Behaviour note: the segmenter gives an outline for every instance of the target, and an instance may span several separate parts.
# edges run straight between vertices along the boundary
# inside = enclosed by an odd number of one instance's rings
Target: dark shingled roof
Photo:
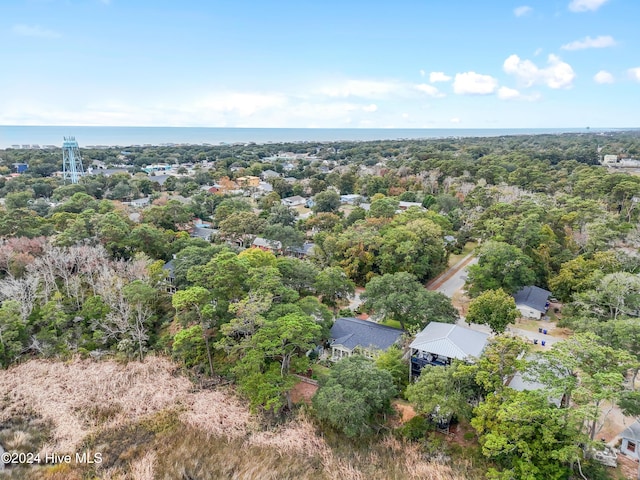
[[[542,312],[546,311],[546,304],[551,293],[551,292],[536,286],[527,286],[524,287],[514,295],[516,305],[524,305],[535,309]]]
[[[331,329],[331,334],[332,344],[339,344],[351,350],[359,346],[363,348],[373,347],[380,350],[385,350],[398,341],[400,337],[404,332],[403,330],[381,325],[370,321],[349,317],[347,318],[338,318],[335,322]]]

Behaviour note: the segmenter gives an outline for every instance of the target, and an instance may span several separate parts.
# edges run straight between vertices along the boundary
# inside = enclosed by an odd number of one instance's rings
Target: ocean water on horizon
[[[81,148],[94,145],[107,146],[117,146],[179,144],[207,144],[218,145],[222,143],[271,143],[317,141],[321,142],[336,141],[361,141],[463,137],[488,137],[492,136],[576,133],[591,131],[605,131],[601,129],[556,128],[506,129],[398,129],[338,128],[334,129],[322,128],[219,128],[193,127],[112,127],[90,126],[0,126],[0,149],[26,145],[48,145],[61,146],[64,136],[75,136]]]

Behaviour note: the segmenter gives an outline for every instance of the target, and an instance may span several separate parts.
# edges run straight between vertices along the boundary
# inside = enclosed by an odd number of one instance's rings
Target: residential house
[[[174,259],[173,259],[163,265],[163,269],[166,273],[166,289],[168,293],[173,294],[177,290],[175,284],[175,270]]]
[[[551,292],[536,286],[525,286],[513,296],[517,307],[523,317],[537,319],[541,319],[546,313],[549,306],[549,299]]]
[[[420,202],[414,202],[400,201],[399,204],[399,210],[404,211],[411,207],[417,207],[422,210],[426,210],[425,209]]]
[[[399,343],[401,337],[405,332],[402,330],[378,324],[367,320],[363,320],[351,317],[337,318],[330,332],[331,360],[336,361],[354,354],[361,354],[368,357],[373,358],[379,353],[385,351],[393,345]]]
[[[270,169],[263,171],[260,176],[263,181],[265,181],[271,178],[275,178],[280,177],[280,174],[273,170]]]
[[[340,196],[340,200],[341,204],[347,204],[354,205],[363,201],[364,199],[361,195],[355,194],[346,194]]]
[[[256,237],[253,242],[251,246],[253,248],[258,248],[264,251],[279,252],[282,250],[282,246],[281,242],[267,239],[260,237]]]
[[[453,324],[437,322],[431,322],[419,333],[410,345],[411,359],[411,377],[418,377],[422,368],[427,365],[444,366],[449,365],[455,359],[467,361],[479,357],[487,343],[489,334]]]
[[[625,455],[630,457],[636,461],[640,461],[640,456],[639,452],[640,446],[640,422],[637,421],[628,427],[619,435],[621,439],[621,444],[619,448],[620,452]]]
[[[257,187],[255,187],[255,191],[252,195],[253,198],[259,198],[273,191],[273,186],[269,183],[260,181]]]
[[[150,198],[149,196],[138,199],[135,199],[129,202],[123,202],[123,204],[128,205],[134,208],[142,208],[146,207],[150,205]]]
[[[240,187],[245,188],[254,187],[258,187],[260,183],[260,178],[256,176],[245,176],[241,177],[237,177],[236,182]]]
[[[287,249],[287,253],[291,256],[302,259],[307,257],[313,254],[313,250],[315,246],[315,244],[311,242],[305,242],[302,246],[296,247],[291,247]]]
[[[208,193],[215,194],[219,192],[223,187],[219,184],[215,184],[215,183],[212,185],[204,185],[200,187],[200,191],[201,190]]]
[[[545,385],[532,379],[524,378],[521,372],[517,372],[505,382],[505,385],[516,391],[537,391],[546,389]],[[562,396],[560,397],[549,397],[548,400],[558,407],[562,406],[566,397]]]
[[[301,206],[306,204],[307,200],[306,198],[299,196],[291,196],[293,197],[288,197],[281,199],[281,203],[286,206],[289,207]]]

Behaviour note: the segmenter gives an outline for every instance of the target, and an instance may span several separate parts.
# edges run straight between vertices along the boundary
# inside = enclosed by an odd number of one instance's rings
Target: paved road
[[[445,279],[435,290],[446,295],[450,298],[459,290],[463,288],[467,277],[467,270],[468,266],[477,263],[477,258],[473,257],[472,259],[470,254],[469,256],[465,257],[440,277]]]
[[[349,303],[348,307],[351,311],[355,311],[363,302],[360,297],[360,294],[365,290],[361,288],[357,288],[353,296],[349,297]]]

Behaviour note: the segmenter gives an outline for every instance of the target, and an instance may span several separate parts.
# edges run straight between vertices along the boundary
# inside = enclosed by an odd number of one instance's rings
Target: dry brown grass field
[[[458,461],[455,467],[431,461],[420,446],[403,442],[389,435],[376,442],[358,445],[323,436],[313,423],[300,413],[295,420],[274,426],[251,414],[231,389],[201,390],[179,372],[177,366],[167,359],[150,356],[143,362],[121,363],[110,361],[75,360],[68,363],[34,360],[0,372],[1,409],[0,418],[0,443],[9,451],[49,453],[73,455],[73,462],[11,469],[7,478],[66,480],[93,478],[118,480],[187,479],[385,479],[468,480],[476,477],[470,466]],[[98,464],[75,463],[75,453],[102,453],[102,462]]]

